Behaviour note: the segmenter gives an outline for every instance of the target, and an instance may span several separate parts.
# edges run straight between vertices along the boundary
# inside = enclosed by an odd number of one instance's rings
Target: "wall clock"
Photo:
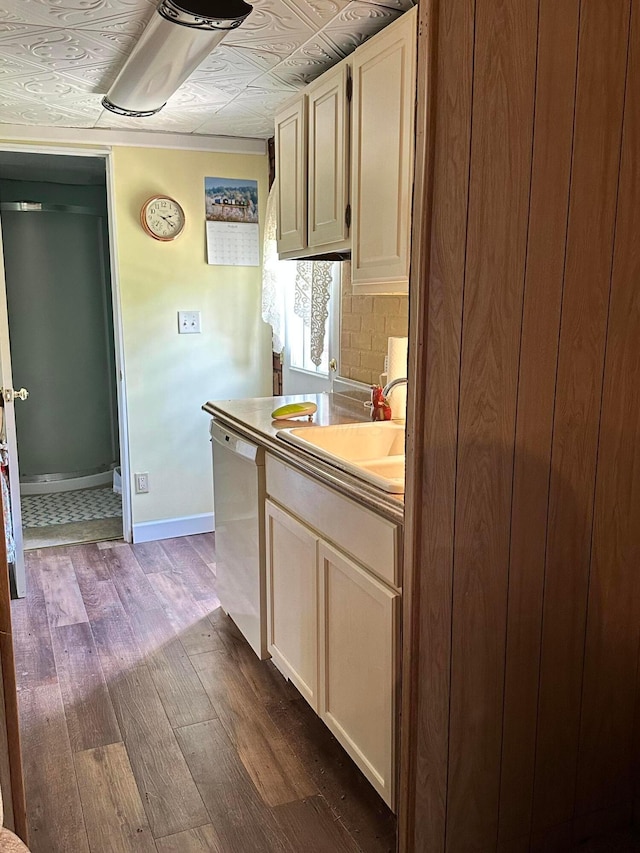
[[[178,202],[168,196],[156,195],[148,199],[142,206],[140,215],[142,227],[149,236],[164,242],[174,240],[183,231],[186,220],[184,211]]]

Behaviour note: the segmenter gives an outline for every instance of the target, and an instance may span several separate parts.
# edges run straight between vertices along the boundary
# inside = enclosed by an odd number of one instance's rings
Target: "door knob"
[[[4,399],[7,403],[13,402],[16,398],[24,401],[29,397],[29,392],[25,388],[21,388],[18,392],[11,388],[2,389],[2,395]]]
[[[332,358],[329,362],[329,369],[334,372],[337,371],[337,366],[338,368],[337,362],[335,358]]]

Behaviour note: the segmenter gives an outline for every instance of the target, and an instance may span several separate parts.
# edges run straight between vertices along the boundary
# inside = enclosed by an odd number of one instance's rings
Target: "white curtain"
[[[287,276],[290,266],[287,262],[278,261],[276,237],[277,230],[276,213],[276,185],[274,184],[270,191],[267,202],[264,236],[262,283],[262,319],[272,326],[272,348],[274,352],[279,354],[283,351],[285,342],[285,301]]]
[[[294,311],[311,330],[311,360],[317,367],[321,364],[324,347],[324,342],[332,275],[333,262],[323,261],[301,261],[296,264]]]
[[[278,260],[276,237],[277,230],[276,211],[276,184],[271,189],[268,197],[264,237],[262,288],[262,319],[272,326],[272,347],[274,352],[281,353],[284,347],[285,334],[286,293],[295,266],[294,312],[311,330],[311,360],[317,366],[321,364],[323,351],[332,277],[333,262],[323,261],[299,261],[295,265],[291,262]]]

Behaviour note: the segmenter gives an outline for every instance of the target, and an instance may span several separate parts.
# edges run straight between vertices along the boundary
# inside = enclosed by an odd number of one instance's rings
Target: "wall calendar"
[[[205,177],[206,240],[207,244],[207,264],[223,265],[259,266],[260,262],[257,180],[250,180]]]

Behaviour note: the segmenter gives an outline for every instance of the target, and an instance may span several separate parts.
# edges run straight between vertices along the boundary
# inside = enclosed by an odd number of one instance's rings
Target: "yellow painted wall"
[[[113,146],[116,235],[124,344],[131,474],[149,472],[150,493],[137,496],[131,483],[133,524],[198,516],[213,512],[211,453],[208,432],[209,418],[200,407],[207,400],[271,395],[271,329],[261,321],[261,268],[209,266],[206,262],[204,211],[204,177],[255,178],[259,183],[260,224],[262,233],[268,188],[268,160],[266,155],[231,154],[169,149]],[[175,197],[186,211],[187,227],[176,242],[163,244],[145,235],[139,221],[140,206],[148,197],[159,192]],[[177,310],[201,310],[202,331],[201,335],[178,335]],[[55,146],[71,150],[86,145],[65,142]]]
[[[204,208],[204,176],[258,179],[261,226],[268,192],[268,165],[266,156],[118,147],[113,149],[117,245],[124,338],[131,472],[148,472],[150,491],[147,495],[132,494],[133,523],[194,516],[212,511],[212,469],[208,433],[209,417],[199,408],[207,400],[269,395],[271,386],[270,328],[261,321],[261,268],[210,266],[206,263]],[[187,221],[184,233],[173,243],[161,243],[145,235],[138,220],[142,202],[158,192],[175,197],[185,209]],[[201,335],[178,335],[177,310],[201,310],[202,330]]]

